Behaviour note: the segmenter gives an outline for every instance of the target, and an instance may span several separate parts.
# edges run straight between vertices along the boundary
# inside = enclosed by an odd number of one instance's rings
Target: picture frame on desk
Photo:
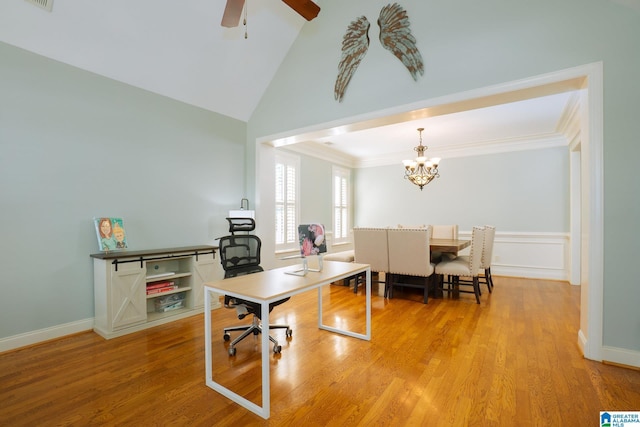
[[[323,254],[327,252],[324,225],[317,223],[311,224],[300,224],[298,227],[298,234],[300,249],[300,255],[284,258],[302,258],[302,268],[294,271],[286,272],[289,274],[301,276],[305,276],[310,271],[321,272],[323,268]],[[316,255],[318,258],[318,269],[309,269],[308,264],[307,257]]]
[[[115,217],[94,217],[93,219],[100,252],[101,251],[116,251],[126,249],[128,247],[126,234],[123,219]]]
[[[311,224],[300,224],[298,227],[298,233],[301,255],[304,256],[317,255],[328,252],[327,251],[325,236],[325,230],[323,225],[318,223]]]

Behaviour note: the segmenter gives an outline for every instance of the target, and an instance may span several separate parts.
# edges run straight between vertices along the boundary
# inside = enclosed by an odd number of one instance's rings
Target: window
[[[277,153],[275,157],[275,225],[276,234],[275,238],[276,246],[276,250],[282,251],[292,249],[298,249],[298,244],[297,225],[299,217],[298,194],[298,182],[299,160],[297,156],[288,155],[283,153]]]
[[[341,168],[334,166],[332,176],[333,174],[333,243],[344,243],[348,241],[349,221],[349,194],[350,172],[348,169]]]

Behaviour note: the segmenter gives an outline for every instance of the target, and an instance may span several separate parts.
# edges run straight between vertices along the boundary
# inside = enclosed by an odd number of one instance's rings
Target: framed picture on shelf
[[[127,243],[126,234],[122,218],[104,217],[95,217],[94,222],[99,246],[99,250],[103,251],[120,250],[127,248]]]

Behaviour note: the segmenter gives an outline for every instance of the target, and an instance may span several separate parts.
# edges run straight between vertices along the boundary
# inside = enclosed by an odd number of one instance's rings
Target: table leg
[[[371,340],[371,272],[368,268],[365,273],[366,277],[366,294],[365,298],[366,302],[366,329],[365,334],[358,333],[325,325],[324,325],[322,320],[323,316],[323,309],[322,286],[318,287],[318,328],[325,330],[357,338],[367,340]]]
[[[206,289],[204,291],[204,307],[205,329],[205,366],[206,384],[212,379],[212,352],[211,329],[211,292]]]
[[[205,381],[206,385],[226,397],[265,419],[270,418],[269,347],[269,332],[268,328],[269,316],[268,303],[261,303],[262,313],[266,313],[262,318],[267,325],[267,330],[262,332],[262,405],[258,405],[252,402],[213,380],[213,365],[211,319],[211,291],[206,287],[204,291],[205,345],[205,370],[206,376]]]
[[[267,420],[270,416],[270,364],[269,335],[270,331],[269,326],[269,302],[262,302],[261,305],[262,314],[261,318],[262,322],[262,382],[262,408],[263,414],[259,414]]]

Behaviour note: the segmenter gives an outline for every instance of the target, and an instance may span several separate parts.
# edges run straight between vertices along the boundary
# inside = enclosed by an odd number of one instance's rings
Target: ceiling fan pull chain
[[[247,3],[249,2],[245,2],[244,9],[244,15],[243,24],[245,28],[245,39],[249,38],[248,37],[247,28]]]

